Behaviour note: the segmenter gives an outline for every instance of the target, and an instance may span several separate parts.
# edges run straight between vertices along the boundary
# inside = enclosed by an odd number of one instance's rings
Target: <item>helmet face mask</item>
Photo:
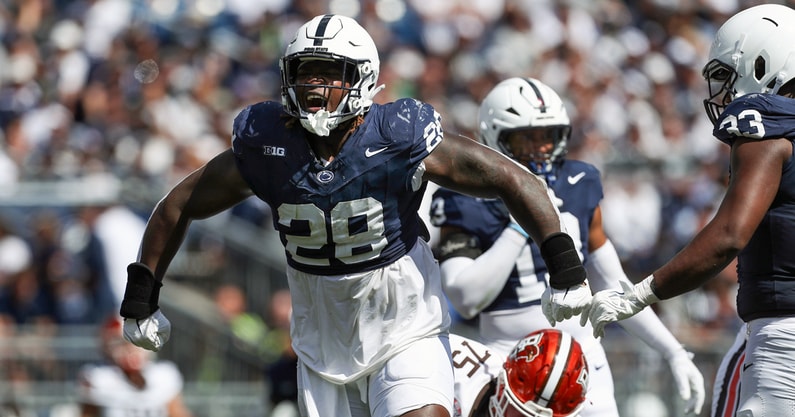
[[[795,48],[789,40],[795,38],[795,10],[783,5],[773,4],[763,4],[746,9],[734,15],[720,27],[710,48],[708,62],[701,73],[709,85],[709,97],[704,100],[705,111],[713,124],[728,104],[736,98],[747,94],[758,93],[777,94],[780,87],[795,77]]]
[[[380,63],[375,45],[369,34],[354,19],[337,15],[318,16],[299,28],[294,39],[290,42],[280,63],[282,82],[282,102],[287,113],[298,118],[306,129],[319,136],[326,136],[341,123],[366,112],[372,104],[373,97],[383,87],[376,87]],[[341,75],[335,82],[321,83],[311,77],[312,82],[299,83],[300,68],[309,63],[320,65],[327,65],[330,70]],[[308,90],[312,90],[316,93],[313,97],[324,95],[329,102],[317,106],[307,104],[307,97],[303,94]],[[330,97],[340,97],[337,100]]]
[[[489,413],[491,417],[576,417],[584,404],[589,381],[588,366],[580,345],[568,334],[556,329],[543,329],[529,334],[519,341],[505,362],[498,378],[495,392],[489,400]]]
[[[557,162],[563,160],[567,152],[567,139],[570,133],[570,125],[551,125],[549,126],[509,129],[503,130],[498,137],[499,146],[503,153],[527,167],[533,172],[539,175],[546,176],[548,181],[554,178],[553,166]]]
[[[706,81],[707,79],[709,96],[704,102],[705,110],[712,123],[714,124],[727,105],[734,99],[736,92],[733,88],[737,78],[737,72],[719,60],[712,60],[703,68],[702,74]]]
[[[495,86],[486,96],[480,106],[479,117],[480,141],[491,148],[495,149],[525,165],[534,173],[546,176],[547,182],[554,181],[552,169],[555,163],[563,160],[567,151],[567,145],[570,132],[570,121],[564,103],[554,90],[536,79],[515,77],[504,80]],[[528,140],[539,135],[552,140],[552,149],[531,157],[526,151],[518,152],[519,143],[510,138],[526,133]],[[523,150],[528,146],[521,146]]]

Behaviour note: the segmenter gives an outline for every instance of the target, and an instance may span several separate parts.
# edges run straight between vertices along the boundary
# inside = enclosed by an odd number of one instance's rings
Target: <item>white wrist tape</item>
[[[653,275],[650,275],[642,281],[635,285],[635,291],[639,301],[640,301],[646,305],[649,305],[660,301],[660,298],[656,296],[652,290],[652,284],[654,277]]]

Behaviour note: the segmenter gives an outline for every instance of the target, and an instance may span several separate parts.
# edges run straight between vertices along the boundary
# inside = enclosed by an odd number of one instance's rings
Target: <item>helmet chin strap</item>
[[[537,162],[533,161],[528,163],[528,167],[531,171],[537,175],[542,177],[546,182],[548,186],[552,186],[556,182],[557,178],[554,168],[553,163],[547,160],[543,162]]]

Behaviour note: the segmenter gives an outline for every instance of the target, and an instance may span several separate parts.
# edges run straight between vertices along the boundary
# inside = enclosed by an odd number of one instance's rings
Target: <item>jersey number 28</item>
[[[310,253],[318,253],[327,244],[333,245],[333,257],[346,264],[353,264],[370,260],[378,257],[388,241],[384,235],[383,210],[382,203],[370,197],[359,199],[339,202],[330,211],[328,219],[322,209],[313,204],[281,204],[278,209],[279,222],[284,228],[285,247],[295,261],[303,264],[317,266],[326,266],[331,263],[327,256],[309,257]],[[354,234],[350,233],[351,224],[356,222],[366,222],[366,227]],[[308,231],[300,234],[293,229],[299,222],[308,226]]]

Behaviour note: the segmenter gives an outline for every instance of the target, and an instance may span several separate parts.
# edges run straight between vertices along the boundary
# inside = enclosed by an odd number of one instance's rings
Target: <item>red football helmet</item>
[[[571,417],[576,416],[584,404],[589,380],[587,363],[579,343],[568,334],[556,329],[543,329],[529,334],[518,342],[505,362],[498,378],[496,391],[490,400],[489,414],[493,417],[510,417],[514,416],[537,417]]]

